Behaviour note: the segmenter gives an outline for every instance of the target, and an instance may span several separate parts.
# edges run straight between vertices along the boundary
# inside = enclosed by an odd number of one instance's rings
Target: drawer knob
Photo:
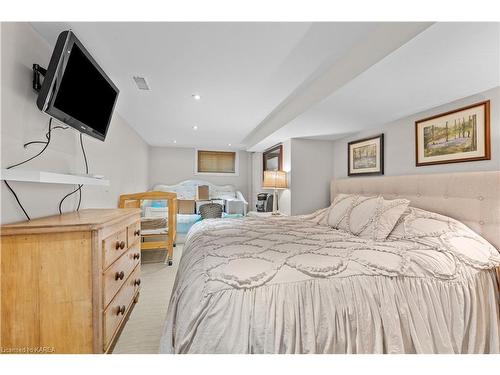
[[[116,272],[115,275],[115,280],[119,280],[117,279],[123,280],[124,276],[124,271],[120,271],[122,272]]]
[[[134,231],[134,236],[140,236],[140,230],[138,229]]]
[[[125,313],[125,309],[126,309],[125,305],[121,305],[123,306],[118,306],[117,315],[121,315],[119,314],[123,315]]]
[[[135,253],[134,255],[133,253],[133,259],[135,260],[136,259],[140,259],[140,254],[139,253]]]
[[[134,285],[136,286],[139,286],[141,283],[141,279],[137,279],[134,281]]]
[[[125,243],[124,241],[121,241],[119,247],[121,248],[119,249],[124,249],[126,244]]]
[[[115,248],[116,250],[120,249],[120,241],[116,241]]]

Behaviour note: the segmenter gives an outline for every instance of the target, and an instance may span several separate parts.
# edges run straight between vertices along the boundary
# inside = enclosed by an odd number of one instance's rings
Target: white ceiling
[[[372,127],[500,85],[500,23],[436,23],[341,87],[336,89],[326,98],[305,111],[273,133],[252,144],[243,144],[243,140],[268,117],[285,107],[289,98],[311,81],[322,79],[321,74],[370,36],[382,23],[104,23],[33,23],[33,27],[52,45],[59,32],[69,28],[73,30],[121,90],[117,110],[151,146],[188,146],[214,148],[246,148],[258,151],[289,138],[306,137],[329,139]],[[151,88],[150,92],[138,91],[132,78],[136,75],[144,76]],[[191,98],[192,93],[199,93],[203,98],[198,102]],[[191,128],[198,125],[197,132]]]
[[[93,23],[32,23],[33,27],[52,45],[60,31],[71,28],[120,89],[117,110],[150,145],[163,146],[184,146],[227,148],[229,143],[234,148],[245,148],[240,142],[298,86],[323,65],[332,63],[375,26],[370,23],[134,23]],[[132,78],[137,75],[146,78],[152,91],[138,91]],[[203,98],[197,102],[191,98],[192,93],[199,93]],[[192,129],[193,125],[199,126],[197,132]]]
[[[431,26],[406,44],[367,70],[325,99],[252,147],[253,150],[261,150],[285,139],[299,137],[321,139],[336,139],[357,131],[376,127],[421,111],[481,92],[500,85],[500,23],[438,23]]]

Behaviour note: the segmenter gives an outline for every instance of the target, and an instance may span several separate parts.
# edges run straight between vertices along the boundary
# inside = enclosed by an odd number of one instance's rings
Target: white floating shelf
[[[15,181],[34,182],[43,183],[66,184],[97,185],[109,186],[109,180],[108,180],[85,176],[69,174],[65,174],[43,171],[34,171],[19,169],[1,169],[0,180]]]

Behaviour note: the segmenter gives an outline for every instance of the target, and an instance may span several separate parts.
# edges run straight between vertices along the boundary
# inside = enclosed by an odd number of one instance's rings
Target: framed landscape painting
[[[383,133],[377,136],[354,141],[348,143],[348,176],[371,175],[380,175],[384,173],[384,138]]]
[[[483,160],[490,160],[490,102],[486,101],[418,121],[415,123],[416,139],[416,167],[420,166],[449,163]]]

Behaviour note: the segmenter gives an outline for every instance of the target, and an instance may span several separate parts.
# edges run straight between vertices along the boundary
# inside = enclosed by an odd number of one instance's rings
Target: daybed
[[[177,217],[177,233],[187,233],[193,224],[201,220],[199,213],[199,209],[202,204],[211,202],[213,199],[224,206],[224,212],[223,217],[245,216],[247,211],[248,204],[241,192],[231,185],[216,185],[207,181],[199,180],[186,180],[174,185],[168,185],[158,184],[153,187],[154,191],[176,192],[178,201],[187,200],[197,200],[197,186],[209,186],[209,200],[198,201],[196,205],[196,212],[189,214],[179,213]]]

